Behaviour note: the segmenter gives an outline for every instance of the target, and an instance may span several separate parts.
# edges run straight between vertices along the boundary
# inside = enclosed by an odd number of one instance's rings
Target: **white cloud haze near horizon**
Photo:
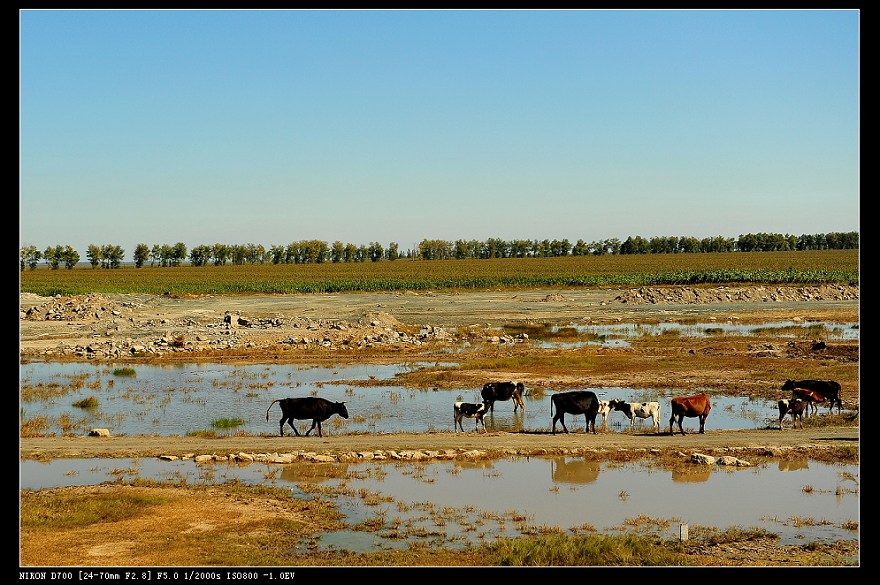
[[[560,239],[592,241],[633,236],[737,237],[747,233],[809,234],[859,231],[859,12],[855,10],[567,10],[466,11],[370,10],[50,10],[20,10],[20,245],[71,245],[83,255],[89,244],[122,246],[128,260],[137,244],[261,244],[267,247],[303,240],[415,247],[421,240]]]

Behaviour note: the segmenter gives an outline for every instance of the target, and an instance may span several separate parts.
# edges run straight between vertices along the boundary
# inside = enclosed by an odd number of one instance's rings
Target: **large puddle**
[[[419,541],[450,547],[550,531],[576,533],[637,531],[676,537],[682,526],[761,528],[780,535],[780,542],[787,544],[859,538],[859,466],[828,464],[805,460],[771,462],[748,467],[691,465],[671,472],[646,460],[624,463],[590,461],[575,457],[515,458],[495,460],[388,463],[309,464],[308,474],[298,465],[216,463],[199,465],[192,461],[149,459],[59,459],[49,462],[21,461],[21,488],[35,489],[131,480],[136,478],[213,484],[234,480],[290,488],[296,497],[312,498],[313,486],[321,485],[321,498],[333,498],[345,518],[347,529],[323,534],[309,546],[363,552],[406,547]],[[315,464],[326,471],[314,476]]]
[[[60,459],[47,462],[28,460],[20,462],[20,488],[33,489],[143,479],[214,483],[233,481],[288,487],[298,497],[311,498],[317,484],[323,497],[333,497],[349,528],[322,535],[306,546],[362,552],[405,547],[420,540],[448,547],[512,536],[559,530],[577,533],[637,530],[676,536],[682,526],[762,528],[778,534],[786,544],[859,538],[859,466],[801,461],[778,461],[749,467],[689,466],[671,472],[646,460],[631,463],[597,462],[572,457],[516,458],[487,461],[380,462],[313,464],[305,475],[298,465],[214,463],[152,459]],[[20,365],[20,419],[43,419],[48,434],[83,434],[95,427],[108,428],[114,435],[181,435],[205,431],[277,435],[280,408],[265,412],[273,400],[290,396],[316,396],[346,402],[351,418],[332,417],[322,425],[326,434],[452,431],[454,401],[480,402],[479,387],[454,390],[416,390],[396,385],[364,386],[357,381],[393,381],[396,374],[436,364],[310,366],[197,364],[115,366],[106,364],[34,362]],[[782,322],[759,325],[720,323],[578,326],[578,332],[597,336],[597,343],[620,344],[641,335],[750,335],[758,328],[820,328],[826,339],[858,339],[858,324],[832,325]],[[758,429],[777,425],[776,401],[716,395],[706,426],[710,429]],[[550,431],[550,393],[526,393],[524,411],[514,413],[512,402],[500,402],[485,422],[491,430]],[[661,425],[667,429],[670,398],[685,392],[672,388],[642,389],[607,387],[592,388],[601,398],[661,402]],[[630,422],[617,412],[610,415],[606,432],[626,432]],[[565,417],[570,430],[583,429],[584,417]],[[98,403],[91,408],[76,405],[92,396]],[[637,420],[637,430],[650,432],[650,422]],[[695,431],[698,421],[686,418],[684,428]],[[328,473],[314,478],[316,464]],[[302,433],[311,423],[299,421]]]
[[[186,364],[167,366],[145,365],[125,366],[125,375],[113,374],[121,369],[107,364],[34,362],[20,365],[20,407],[23,420],[44,416],[50,434],[84,434],[94,427],[107,428],[114,436],[151,434],[170,436],[206,431],[273,435],[279,433],[280,407],[268,407],[274,399],[295,396],[320,396],[333,401],[345,401],[351,418],[331,417],[321,426],[326,434],[453,431],[453,405],[455,401],[480,402],[480,387],[457,390],[418,390],[397,386],[363,386],[344,382],[360,380],[390,380],[397,373],[426,364],[337,366]],[[710,429],[759,429],[778,424],[776,401],[743,397],[716,396],[706,425]],[[524,411],[514,412],[512,401],[495,403],[495,413],[486,418],[487,427],[494,430],[539,432],[551,430],[550,392],[540,395],[526,393]],[[641,389],[605,387],[593,389],[601,399],[661,402],[661,428],[668,429],[670,397],[686,393],[672,389]],[[620,412],[610,414],[606,428],[613,433],[629,429],[629,421]],[[584,416],[564,417],[569,430],[584,429]],[[650,430],[651,420],[636,419],[636,430]],[[75,404],[94,396],[98,406],[82,407]],[[697,419],[684,419],[685,430],[698,428]],[[306,431],[312,422],[298,421],[300,432]],[[477,425],[471,419],[462,423]]]

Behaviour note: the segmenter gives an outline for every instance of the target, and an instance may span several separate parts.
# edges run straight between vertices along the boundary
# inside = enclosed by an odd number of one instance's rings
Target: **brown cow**
[[[794,388],[792,391],[792,400],[799,399],[809,406],[808,414],[811,416],[815,416],[818,410],[817,403],[821,403],[826,401],[826,397],[816,391],[805,388]]]
[[[711,405],[708,394],[703,393],[684,397],[675,397],[671,401],[670,435],[674,435],[674,423],[677,416],[678,418],[678,426],[682,435],[687,434],[682,427],[682,422],[684,417],[698,417],[700,425],[699,433],[703,434],[705,422],[711,408]]]

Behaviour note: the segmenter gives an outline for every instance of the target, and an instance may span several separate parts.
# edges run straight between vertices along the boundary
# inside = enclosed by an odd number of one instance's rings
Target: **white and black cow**
[[[634,422],[636,417],[644,419],[651,418],[653,424],[656,428],[658,434],[661,432],[660,412],[661,408],[659,402],[644,402],[640,403],[634,402],[626,402],[622,400],[612,399],[609,403],[610,409],[622,412],[631,421],[631,430],[634,430]]]
[[[786,415],[790,413],[793,421],[793,428],[797,430],[797,424],[800,420],[801,429],[803,429],[803,414],[807,407],[808,403],[798,397],[791,399],[782,399],[778,401],[779,417],[779,422],[780,430],[783,430],[783,422]]]
[[[349,417],[345,402],[334,402],[318,397],[301,397],[297,398],[287,398],[274,400],[267,409],[266,420],[269,421],[269,411],[276,402],[281,406],[282,414],[279,425],[280,429],[280,435],[284,436],[283,429],[286,421],[297,436],[301,435],[293,424],[294,420],[312,419],[312,425],[305,433],[306,437],[317,425],[319,436],[322,436],[321,422],[336,414],[345,419]]]
[[[582,390],[558,393],[551,395],[552,434],[555,434],[556,421],[560,421],[565,432],[569,432],[564,422],[564,413],[578,415],[583,414],[585,418],[585,433],[590,432],[590,427],[596,435],[595,420],[599,406],[599,401],[595,393],[591,391]]]
[[[820,394],[828,401],[830,413],[833,409],[834,405],[837,404],[839,415],[842,408],[841,387],[838,382],[831,380],[804,380],[796,381],[788,379],[781,388],[784,391],[792,391],[797,388],[806,389],[811,390]]]
[[[520,407],[524,408],[524,404],[522,396],[526,390],[522,382],[509,382],[489,382],[484,385],[481,392],[481,396],[484,402],[488,404],[490,412],[494,413],[494,401],[501,401],[512,400],[514,404],[514,413]]]
[[[457,424],[463,433],[464,431],[461,422],[463,418],[471,418],[475,419],[475,430],[478,430],[478,423],[482,424],[485,431],[485,425],[484,418],[488,412],[487,405],[485,402],[477,404],[458,401],[454,403],[454,431]]]

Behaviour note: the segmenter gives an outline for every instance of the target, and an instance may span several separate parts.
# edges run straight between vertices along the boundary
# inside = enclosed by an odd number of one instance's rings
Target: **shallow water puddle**
[[[35,489],[131,480],[135,478],[215,484],[233,480],[289,488],[298,497],[311,498],[315,486],[319,486],[321,497],[334,499],[349,528],[319,536],[317,547],[365,552],[404,547],[419,541],[450,547],[543,532],[591,533],[631,530],[655,532],[667,537],[677,536],[681,524],[719,528],[762,528],[778,534],[783,544],[859,538],[859,465],[828,464],[805,460],[775,461],[751,467],[687,466],[674,472],[652,465],[650,460],[622,463],[588,461],[575,457],[514,458],[493,460],[416,463],[384,463],[310,464],[308,475],[299,473],[300,467],[293,465],[199,463],[153,459],[59,459],[49,462],[21,461],[20,488]],[[314,474],[315,465],[328,471],[325,476]]]
[[[115,367],[99,364],[34,362],[20,365],[20,407],[23,420],[41,416],[49,423],[48,434],[86,434],[92,427],[108,428],[113,435],[184,435],[198,431],[244,432],[256,435],[274,435],[279,432],[280,408],[269,404],[275,399],[290,396],[320,396],[333,401],[345,401],[351,418],[331,417],[321,426],[326,434],[452,431],[454,401],[480,402],[479,387],[457,390],[419,390],[397,386],[363,386],[344,383],[359,380],[390,380],[398,373],[433,364],[322,366],[270,365],[177,364],[173,366],[139,365],[128,367],[126,376],[114,375]],[[778,413],[775,401],[742,397],[716,396],[707,423],[707,429],[754,429],[777,425]],[[526,391],[524,411],[514,412],[512,402],[497,402],[494,413],[485,419],[489,430],[549,432],[551,426],[550,393],[534,394]],[[668,428],[670,398],[684,392],[609,387],[593,389],[602,400],[614,398],[638,402],[656,400],[661,401],[661,429]],[[611,413],[606,429],[612,432],[628,430],[629,422],[621,412]],[[584,416],[564,417],[569,430],[584,429]],[[74,404],[94,395],[99,406],[81,409]],[[637,432],[650,431],[651,421],[636,420]],[[696,419],[685,419],[685,430],[698,429]],[[300,432],[307,430],[310,421],[298,421]],[[225,421],[232,426],[214,426]],[[286,426],[284,434],[293,434]]]

